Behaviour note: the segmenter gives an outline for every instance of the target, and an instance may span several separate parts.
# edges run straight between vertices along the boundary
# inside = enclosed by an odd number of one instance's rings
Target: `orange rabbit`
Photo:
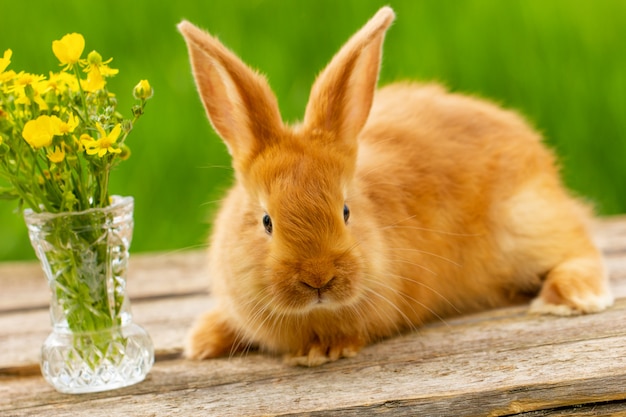
[[[211,123],[231,151],[236,181],[224,201],[214,224],[209,261],[214,308],[200,317],[191,331],[186,348],[187,357],[201,359],[226,355],[255,346],[265,351],[284,354],[288,363],[312,366],[354,355],[366,344],[409,330],[433,319],[516,303],[537,295],[531,306],[532,312],[566,314],[599,312],[613,303],[600,254],[586,230],[590,210],[570,196],[561,183],[553,154],[542,145],[540,136],[516,114],[484,101],[447,92],[436,84],[398,83],[376,90],[383,38],[396,15],[385,6],[344,45],[314,83],[302,124],[289,127],[282,122],[276,100],[265,79],[244,64],[218,40],[185,21],[179,25],[189,49],[194,77]]]

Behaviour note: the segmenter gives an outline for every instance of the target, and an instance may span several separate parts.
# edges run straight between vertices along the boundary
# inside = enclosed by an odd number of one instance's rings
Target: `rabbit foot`
[[[212,310],[199,317],[189,333],[184,351],[184,356],[190,359],[200,360],[218,357],[233,353],[241,348],[249,346],[240,343],[241,347],[236,345],[236,334],[226,320],[224,320],[222,312],[218,310]]]
[[[300,352],[296,355],[286,355],[284,358],[284,362],[289,365],[294,366],[316,367],[326,363],[335,361],[342,358],[348,358],[356,356],[361,347],[354,344],[338,344],[334,346],[326,346],[319,344],[314,344],[309,350],[307,354]]]
[[[608,280],[605,275],[600,259],[579,258],[566,261],[555,268],[549,273],[538,297],[531,303],[529,312],[535,314],[550,314],[562,316],[569,316],[590,313],[596,313],[604,310],[613,304],[613,298],[608,287]]]

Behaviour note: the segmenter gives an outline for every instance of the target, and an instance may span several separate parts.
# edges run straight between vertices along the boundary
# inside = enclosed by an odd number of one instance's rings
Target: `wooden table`
[[[202,251],[165,254],[133,255],[128,284],[135,320],[150,332],[156,347],[156,362],[146,381],[132,387],[96,394],[68,395],[57,393],[41,377],[38,364],[39,348],[50,331],[48,312],[48,290],[37,263],[0,264],[0,416],[189,416],[310,415],[355,416],[381,414],[420,416],[520,415],[527,416],[567,416],[626,415],[626,217],[601,220],[594,227],[596,237],[606,256],[617,300],[615,306],[605,313],[568,318],[529,316],[524,307],[501,309],[432,324],[413,334],[395,338],[366,348],[356,357],[312,369],[287,367],[277,358],[257,354],[193,363],[180,357],[182,342],[194,317],[207,308],[211,301],[205,289],[207,280]]]

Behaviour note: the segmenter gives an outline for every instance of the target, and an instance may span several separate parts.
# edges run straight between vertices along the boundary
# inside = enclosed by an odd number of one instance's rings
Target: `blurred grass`
[[[121,73],[108,84],[119,97],[121,111],[127,112],[131,105],[130,91],[139,79],[148,78],[156,93],[129,140],[134,155],[113,173],[111,190],[117,194],[133,195],[136,199],[134,252],[176,250],[204,245],[211,213],[232,175],[226,150],[209,126],[193,85],[184,43],[174,27],[184,17],[216,34],[246,62],[266,73],[277,95],[285,121],[300,119],[314,78],[344,41],[384,3],[395,8],[398,18],[386,37],[381,84],[400,79],[440,80],[454,90],[487,97],[524,113],[561,157],[565,179],[571,189],[595,202],[601,214],[626,213],[626,46],[626,0],[387,0],[328,0],[302,1],[274,0],[178,1],[166,2],[114,0],[101,1],[71,0],[45,1],[23,0],[3,3],[0,31],[0,50],[13,49],[12,69],[44,74],[59,67],[51,51],[51,41],[71,32],[81,32],[87,40],[86,52],[96,48],[105,58],[115,57],[111,65]],[[3,202],[0,206],[0,260],[34,258],[21,216],[12,212],[16,206]]]

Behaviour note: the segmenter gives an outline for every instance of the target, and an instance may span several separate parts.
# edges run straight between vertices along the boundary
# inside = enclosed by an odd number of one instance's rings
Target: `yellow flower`
[[[79,124],[79,120],[74,114],[70,114],[67,122],[64,122],[59,118],[55,116],[51,116],[55,127],[55,135],[63,135],[67,134],[72,133]]]
[[[65,158],[65,154],[64,150],[63,150],[57,146],[56,146],[53,152],[48,152],[47,157],[50,161],[56,164],[62,163]]]
[[[81,136],[81,143],[83,144],[88,155],[98,155],[98,157],[102,157],[107,153],[114,153],[118,154],[121,153],[121,149],[115,146],[121,132],[121,124],[117,123],[108,135],[103,127],[98,123],[96,127],[100,135],[99,139],[95,140],[91,137],[85,134]]]
[[[0,85],[1,89],[0,89],[3,93],[8,94],[9,90],[9,85],[6,85],[9,83],[13,81],[17,74],[13,70],[9,70],[11,71],[0,72]]]
[[[40,115],[37,119],[31,120],[26,123],[22,132],[23,137],[33,148],[37,149],[51,145],[54,136],[57,130],[54,122],[50,116],[44,115]]]
[[[89,53],[87,60],[87,65],[84,71],[88,73],[87,80],[81,82],[83,89],[88,92],[93,92],[104,89],[106,83],[103,77],[109,77],[117,74],[119,70],[108,67],[108,63],[112,61],[112,58],[102,62],[102,57],[96,50]]]
[[[142,100],[146,100],[152,97],[153,93],[153,89],[147,80],[142,80],[133,88],[133,94],[136,99]]]
[[[75,76],[65,72],[61,72],[57,73],[50,72],[48,79],[46,83],[46,91],[53,91],[59,94],[65,93],[69,89],[75,91],[77,91],[79,88],[77,80]]]
[[[15,74],[12,80],[14,84],[7,89],[7,92],[15,95],[15,103],[30,106],[31,102],[33,101],[38,104],[40,111],[48,110],[48,107],[42,97],[43,92],[45,92],[45,77],[42,75],[36,75],[28,73],[22,71],[21,73]],[[31,91],[27,93],[27,87],[31,87]]]
[[[20,73],[16,74],[13,79],[13,85],[7,90],[11,93],[15,94],[17,97],[22,98],[26,96],[26,87],[31,86],[37,93],[37,87],[39,83],[45,80],[45,77],[42,75],[37,75],[21,71]]]
[[[84,133],[79,137],[81,138],[78,138],[74,135],[72,135],[73,142],[73,146],[74,144],[76,148],[76,151],[81,153],[85,151],[84,145],[83,144],[83,140],[90,141],[88,140],[93,140],[89,134]]]
[[[85,45],[85,41],[82,35],[77,33],[72,33],[64,36],[59,40],[53,41],[52,48],[55,55],[61,63],[66,65],[65,69],[68,70],[72,68],[75,64],[79,62]]]
[[[10,63],[10,59],[12,55],[12,51],[11,49],[7,49],[4,53],[2,58],[0,58],[0,73],[4,72]]]
[[[108,67],[108,64],[112,61],[112,57],[105,61],[102,60],[102,57],[96,50],[89,52],[87,60],[87,65],[84,71],[88,72],[92,71],[97,68],[102,76],[107,76],[105,77],[116,75],[120,70]]]
[[[81,85],[83,89],[87,92],[91,93],[100,90],[104,89],[106,83],[100,72],[96,66],[89,72],[86,80],[81,80]]]
[[[83,133],[80,137],[80,143],[84,148],[84,149],[88,154],[92,155],[98,152],[98,141],[92,138],[89,134],[85,133]]]

